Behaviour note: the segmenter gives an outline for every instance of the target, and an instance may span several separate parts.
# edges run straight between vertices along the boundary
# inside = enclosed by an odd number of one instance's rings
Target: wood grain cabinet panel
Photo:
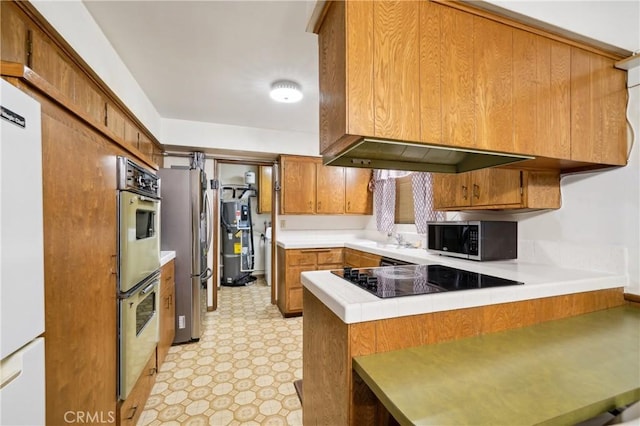
[[[319,157],[287,156],[280,156],[282,169],[281,180],[281,214],[372,214],[372,195],[368,188],[371,172],[367,169],[346,168],[322,165]]]
[[[560,207],[560,176],[558,171],[524,171],[513,169],[490,168],[459,174],[433,174],[434,182],[433,188],[434,206],[436,210],[472,210],[485,209],[489,210],[520,209],[556,209]]]
[[[375,1],[374,6],[373,20],[375,24],[373,31],[374,45],[374,120],[376,137],[403,140],[420,140],[420,55],[420,24],[419,2],[411,1]]]
[[[175,313],[175,261],[171,260],[161,268],[161,282],[159,308],[160,313],[159,320],[159,340],[157,350],[157,361],[158,367],[162,366],[169,349],[173,342],[175,335],[175,326],[176,322]]]
[[[449,7],[439,6],[441,20],[440,47],[441,69],[440,75],[441,83],[442,129],[442,142],[447,145],[458,147],[462,146],[469,147],[475,147],[475,124],[474,120],[475,112],[474,81],[473,50],[473,16]]]
[[[512,27],[476,16],[473,20],[473,57],[474,69],[475,117],[476,139],[472,146],[482,149],[504,152],[515,152],[513,140],[513,113],[512,90],[513,77],[512,52]]]
[[[627,95],[625,87],[625,71],[615,69],[613,65],[614,61],[599,55],[572,46],[571,54],[571,158],[574,160],[615,165],[625,165],[627,156],[625,113]]]
[[[105,124],[106,102],[104,97],[93,85],[86,77],[79,76],[75,80],[75,101],[79,108],[88,114],[95,123]]]
[[[34,29],[31,33],[31,41],[32,49],[30,62],[32,70],[38,74],[70,100],[75,100],[75,84],[76,72],[70,62],[64,58],[61,52],[48,40],[44,34]]]
[[[327,166],[320,164],[316,164],[316,214],[343,214],[345,209],[345,169],[341,167]]]
[[[551,34],[510,19],[475,9],[459,2],[403,1],[352,1],[348,2],[327,2],[325,13],[316,27],[320,48],[320,152],[325,156],[335,156],[367,137],[530,155],[538,158],[527,163],[528,169],[583,170],[625,164],[627,147],[625,124],[626,93],[624,71],[613,69],[614,55],[556,35]]]
[[[513,118],[515,151],[562,159],[569,159],[571,155],[570,86],[570,72],[571,66],[570,47],[557,41],[521,30],[513,29],[513,93],[514,111]]]
[[[281,183],[282,187],[281,194],[281,214],[314,214],[316,211],[316,164],[321,160],[311,157],[281,156],[281,163],[282,174]]]
[[[287,317],[302,314],[302,288],[301,273],[306,271],[339,269],[342,268],[344,259],[344,250],[340,248],[285,249],[281,247],[277,247],[277,266],[278,270],[277,287],[277,304],[283,316]]]
[[[10,2],[4,1],[0,3],[1,10],[0,17],[0,33],[1,37],[0,50],[0,58],[4,61],[28,64],[27,51],[27,45],[28,29],[25,23],[20,17],[15,5]]]
[[[372,215],[373,211],[373,195],[369,188],[369,184],[371,179],[372,171],[368,169],[354,168],[345,168],[345,213],[350,214]]]
[[[135,426],[143,410],[149,395],[154,384],[157,373],[156,354],[154,353],[145,366],[140,376],[126,400],[122,402],[119,409],[118,424],[121,426]]]
[[[272,174],[273,170],[273,166],[259,166],[258,181],[258,213],[262,214],[271,212],[272,206],[272,199],[273,179]]]

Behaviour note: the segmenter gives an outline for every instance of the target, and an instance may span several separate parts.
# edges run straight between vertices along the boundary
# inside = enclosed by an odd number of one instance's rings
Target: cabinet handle
[[[348,201],[347,204],[347,211],[350,211],[351,209],[350,201]]]
[[[169,296],[170,300],[170,306],[173,305],[173,295],[171,295]]]
[[[153,367],[149,369],[149,374],[147,375],[152,376],[156,373],[157,369],[154,367]]]
[[[139,405],[136,405],[131,408],[132,411],[130,416],[125,419],[126,420],[132,420],[135,416],[138,406]]]
[[[467,186],[463,185],[462,187],[463,195],[463,199],[466,200],[467,200],[468,196],[468,190]]]
[[[167,310],[170,306],[170,298],[168,295],[165,299],[166,302],[165,307]]]
[[[479,199],[479,186],[477,184],[473,184],[473,195],[474,197]]]

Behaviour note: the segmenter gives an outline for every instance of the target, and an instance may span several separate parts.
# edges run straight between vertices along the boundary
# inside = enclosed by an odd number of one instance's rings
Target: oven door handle
[[[139,293],[142,295],[144,295],[152,291],[157,284],[157,282],[154,282],[148,286],[143,290]]]

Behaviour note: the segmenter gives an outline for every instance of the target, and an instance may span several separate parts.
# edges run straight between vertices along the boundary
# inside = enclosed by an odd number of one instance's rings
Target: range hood
[[[448,173],[460,173],[485,168],[510,164],[521,161],[533,159],[534,157],[486,151],[480,151],[406,142],[364,138],[338,155],[322,157],[325,165],[379,169]]]

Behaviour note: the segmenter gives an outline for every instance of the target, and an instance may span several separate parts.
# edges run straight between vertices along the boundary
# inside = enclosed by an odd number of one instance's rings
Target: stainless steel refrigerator
[[[183,343],[200,340],[202,332],[202,323],[206,309],[206,284],[211,276],[211,271],[207,266],[207,255],[212,239],[212,219],[211,206],[206,191],[207,182],[206,175],[201,168],[162,168],[157,173],[161,180],[161,195],[162,199],[160,216],[161,226],[161,250],[175,250],[175,284],[176,330],[174,343]]]

